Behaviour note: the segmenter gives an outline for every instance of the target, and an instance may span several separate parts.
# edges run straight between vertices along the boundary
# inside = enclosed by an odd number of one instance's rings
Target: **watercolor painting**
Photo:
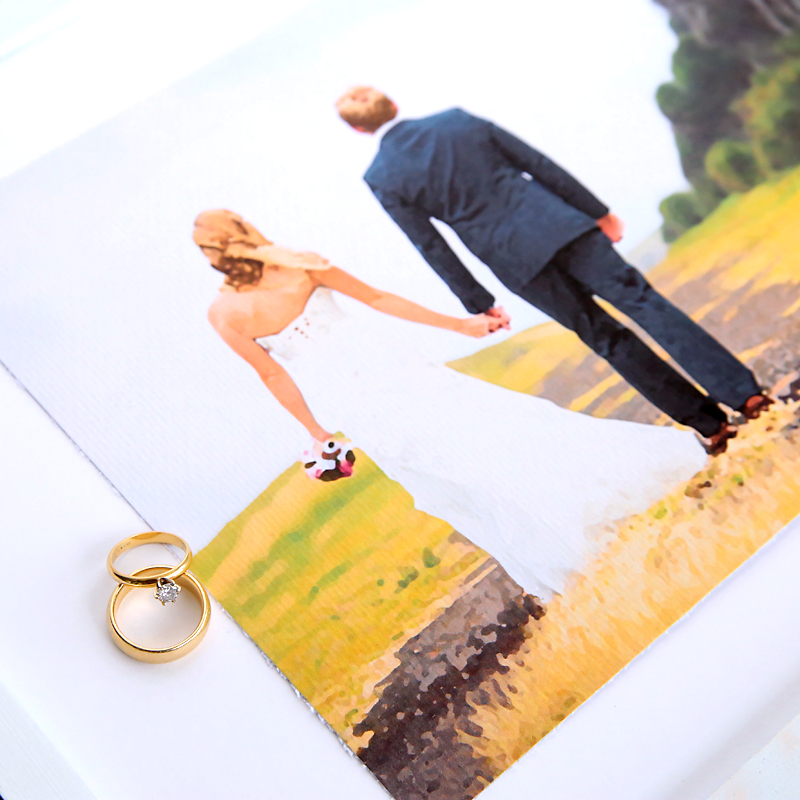
[[[662,108],[679,92],[699,94],[692,69],[714,73],[737,88],[702,143],[696,126],[674,125],[691,191],[662,202],[669,255],[647,274],[654,288],[725,345],[758,381],[747,385],[739,401],[728,401],[731,423],[711,422],[705,436],[710,458],[697,458],[663,484],[664,494],[635,514],[610,511],[585,521],[596,541],[570,568],[565,582],[525,579],[499,539],[476,531],[464,514],[425,504],[424,493],[384,449],[387,475],[381,470],[380,444],[359,451],[353,478],[333,484],[311,484],[298,466],[287,471],[199,554],[201,572],[217,598],[396,798],[472,798],[800,512],[796,441],[800,427],[800,275],[799,252],[800,171],[787,153],[796,141],[793,71],[793,38],[773,35],[758,44],[774,49],[774,65],[754,71],[743,58],[708,47],[678,10],[673,22],[684,31],[675,61],[676,82],[660,89]],[[647,431],[676,425],[654,394],[647,399],[614,369],[602,347],[587,347],[587,337],[554,322],[540,324],[447,365],[453,371],[521,394],[544,398],[578,415],[640,423],[643,448],[650,453],[662,446]],[[537,497],[535,467],[531,476],[528,541],[507,516],[502,525],[519,554],[534,541],[540,568],[545,570],[547,493]],[[470,312],[502,323],[470,278],[443,267],[438,270]],[[453,380],[463,392],[457,411],[439,411],[455,430],[478,429],[491,444],[499,441],[487,414],[464,425],[472,401],[470,385]],[[471,497],[461,500],[456,486],[450,490],[486,529],[492,525],[479,494],[490,477],[472,482],[453,470],[452,484],[463,481]],[[575,447],[575,462],[592,458],[591,432],[573,444],[554,416],[558,442],[542,444],[544,452]],[[669,361],[663,345],[602,297],[596,302]],[[424,236],[378,192],[378,197],[435,269]],[[780,96],[781,117],[768,131],[752,122],[753,106],[776,104]],[[523,413],[522,406],[498,392],[491,400],[499,417]],[[469,474],[483,476],[493,468],[479,441]],[[502,464],[496,469],[514,497],[526,490]],[[376,90],[360,86],[344,97],[368,105]],[[740,400],[773,397],[753,416]],[[397,112],[394,103],[378,95],[388,120]],[[340,337],[326,358],[336,358],[348,339]],[[548,184],[529,155],[534,182]],[[297,317],[315,336],[313,315]],[[683,376],[701,370],[672,361]],[[708,353],[714,369],[728,356]],[[708,441],[719,425],[731,435]],[[574,478],[577,507],[585,484]],[[433,408],[447,391],[427,394]],[[458,168],[443,182],[452,193]],[[418,430],[427,431],[425,415],[417,411]],[[600,219],[598,235],[614,239]],[[646,464],[638,465],[638,478],[646,483]],[[667,381],[649,370],[656,388]],[[560,530],[567,539],[571,521],[563,520]],[[414,470],[435,484],[419,462]],[[494,499],[502,505],[503,493],[492,486]],[[598,204],[594,219],[610,213]],[[607,428],[609,448],[617,432]],[[320,285],[340,287],[322,276]],[[441,116],[438,125],[458,124]],[[370,125],[368,114],[354,121]]]
[[[197,555],[196,568],[217,598],[396,797],[470,797],[517,759],[800,512],[800,483],[797,470],[800,409],[795,354],[800,333],[800,276],[796,219],[800,209],[800,170],[730,200],[673,247],[668,259],[650,274],[654,282],[722,337],[782,400],[741,432],[724,453],[645,512],[607,525],[604,550],[536,619],[525,607],[523,592],[495,561],[443,521],[416,511],[411,497],[360,452],[354,478],[330,484],[310,482],[299,465],[290,469]],[[466,374],[552,399],[579,413],[661,422],[660,415],[571,334],[548,322],[451,365]]]
[[[625,0],[626,29],[588,1],[576,25],[569,9],[513,7],[532,24],[516,26],[445,0],[398,0],[381,10],[353,1],[329,17],[311,9],[0,181],[5,209],[0,358],[151,527],[184,535],[197,553],[192,567],[221,605],[397,800],[474,798],[800,513],[800,229],[800,12],[785,0]],[[599,93],[585,78],[602,61],[613,80]],[[408,42],[435,55],[434,64],[407,62]],[[550,75],[526,84],[532,51]]]

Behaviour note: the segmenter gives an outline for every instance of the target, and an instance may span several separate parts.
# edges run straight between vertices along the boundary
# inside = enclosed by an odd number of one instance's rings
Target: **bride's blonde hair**
[[[230,244],[243,244],[252,246],[269,245],[274,243],[267,239],[250,223],[234,212],[226,209],[213,209],[199,213],[194,222],[193,240],[201,248],[206,247],[222,251],[222,257],[212,266],[226,275],[225,282],[236,288],[245,285],[258,283],[262,276],[264,265],[260,260],[239,257],[235,258],[225,254]]]

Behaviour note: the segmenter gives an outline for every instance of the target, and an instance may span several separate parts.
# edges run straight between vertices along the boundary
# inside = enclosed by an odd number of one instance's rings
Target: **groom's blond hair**
[[[373,133],[396,116],[397,108],[393,102],[388,96],[372,87],[352,87],[336,101],[335,106],[341,118],[353,127],[362,129]],[[350,92],[359,88],[368,88],[377,93],[375,99],[367,105],[352,102],[349,97]]]

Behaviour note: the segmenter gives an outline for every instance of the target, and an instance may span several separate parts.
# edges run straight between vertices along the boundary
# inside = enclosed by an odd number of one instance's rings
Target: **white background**
[[[770,798],[770,800],[795,800],[800,782],[800,717],[797,717],[787,726],[756,755],[751,758],[710,800],[742,800],[746,798]]]
[[[659,11],[645,0],[619,0],[614,5],[521,3],[449,3],[335,3],[297,4],[213,3],[5,2],[0,7],[0,74],[4,283],[0,353],[107,473],[114,469],[127,497],[156,511],[155,521],[205,539],[265,486],[276,469],[296,457],[294,433],[274,444],[284,426],[264,392],[214,341],[201,318],[216,284],[189,242],[191,217],[204,206],[231,205],[284,244],[317,249],[363,278],[455,314],[459,306],[383,216],[358,179],[371,156],[370,144],[339,125],[329,106],[348,83],[366,81],[384,86],[411,116],[457,104],[501,122],[570,167],[628,221],[631,245],[657,225],[656,202],[682,185],[670,133],[651,101],[656,84],[666,79],[673,40]],[[0,677],[100,798],[141,798],[141,783],[175,789],[177,797],[382,797],[379,786],[353,762],[230,621],[217,612],[208,642],[190,659],[155,668],[129,661],[115,651],[104,631],[104,604],[112,585],[102,566],[109,546],[143,524],[25,394],[3,373],[0,377],[0,499],[4,579],[0,584]],[[682,799],[705,798],[800,709],[796,536],[784,533],[489,788],[483,797]],[[275,446],[260,471],[247,456],[254,440]],[[537,317],[496,290],[522,328]],[[432,335],[425,344],[447,358],[462,344]],[[177,726],[176,738],[165,742],[158,733],[162,724]],[[230,393],[223,402],[210,390],[222,383]],[[166,462],[153,450],[166,437]],[[211,63],[249,39],[245,49]],[[493,291],[498,286],[470,262]]]

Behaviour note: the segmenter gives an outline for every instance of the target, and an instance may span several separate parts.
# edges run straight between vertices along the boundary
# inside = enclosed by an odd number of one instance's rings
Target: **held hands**
[[[486,312],[487,315],[498,320],[500,324],[499,327],[510,331],[510,324],[511,318],[503,308],[499,306],[497,306],[490,309]]]
[[[474,315],[460,321],[459,332],[475,338],[480,338],[495,332],[501,328],[510,329],[509,323],[511,319],[501,309],[497,309],[504,315],[504,319],[496,316],[491,313],[492,309],[490,312]]]
[[[614,214],[610,213],[596,220],[598,228],[614,243],[619,242],[622,238],[624,227],[622,220]]]

